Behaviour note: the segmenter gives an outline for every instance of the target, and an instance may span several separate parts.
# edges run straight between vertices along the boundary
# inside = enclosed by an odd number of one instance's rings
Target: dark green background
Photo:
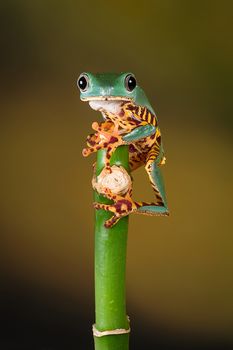
[[[133,331],[131,337],[132,349],[207,349],[223,349],[233,341],[232,214],[232,98],[233,83],[232,8],[230,1],[86,1],[2,1],[0,5],[1,45],[0,65],[1,69],[1,117],[0,138],[2,155],[1,166],[1,252],[0,256],[1,276],[1,315],[4,321],[3,349],[92,349],[91,324],[94,320],[93,259],[93,217],[91,179],[93,158],[83,159],[81,153],[87,134],[91,132],[91,123],[102,118],[79,100],[76,80],[80,72],[133,71],[158,114],[168,163],[163,169],[171,214],[170,218],[155,218],[135,215],[130,217],[127,270],[127,303]],[[153,194],[144,170],[136,171],[134,197],[140,200],[152,200]]]

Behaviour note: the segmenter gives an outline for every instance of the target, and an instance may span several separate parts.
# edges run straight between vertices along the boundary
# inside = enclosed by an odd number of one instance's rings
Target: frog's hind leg
[[[105,188],[103,193],[105,197],[113,201],[113,204],[104,204],[96,202],[93,203],[95,209],[100,210],[98,209],[103,209],[110,212],[113,214],[111,218],[105,222],[104,227],[109,228],[116,224],[121,218],[130,214],[131,213],[138,213],[150,215],[166,215],[165,213],[161,212],[160,208],[157,204],[144,202],[133,201],[132,197],[132,188],[130,187],[128,191],[124,196],[113,193],[109,188]],[[158,209],[155,214],[154,206]]]
[[[156,203],[144,204],[138,208],[137,212],[149,215],[159,215],[168,216],[169,214],[166,197],[164,184],[162,174],[159,166],[161,162],[159,160],[158,152],[155,148],[150,151],[148,156],[145,168],[147,172],[156,197]]]
[[[152,155],[152,150],[147,158],[146,169],[148,173],[151,183],[156,195],[156,203],[152,203],[133,201],[132,196],[132,187],[129,188],[126,194],[122,195],[116,194],[112,192],[109,188],[105,188],[102,194],[109,199],[113,201],[113,204],[104,204],[96,202],[94,204],[95,209],[103,209],[109,211],[113,214],[111,218],[105,222],[105,227],[109,228],[116,224],[120,218],[128,215],[131,213],[137,213],[149,215],[169,215],[166,199],[162,176],[159,166],[155,163],[158,158],[156,158],[157,153],[154,151]],[[132,152],[130,156],[131,164],[131,170],[135,169],[141,164],[142,158],[134,158],[136,152]]]

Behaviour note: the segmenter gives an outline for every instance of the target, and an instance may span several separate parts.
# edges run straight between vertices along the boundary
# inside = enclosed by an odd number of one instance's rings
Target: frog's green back
[[[155,114],[155,112],[152,107],[146,95],[145,94],[143,89],[139,86],[137,86],[136,96],[135,103],[138,105],[146,107],[154,114]]]

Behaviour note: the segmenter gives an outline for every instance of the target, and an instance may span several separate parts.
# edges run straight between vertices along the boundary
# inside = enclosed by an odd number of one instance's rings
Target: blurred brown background
[[[1,344],[3,349],[92,349],[91,324],[94,320],[93,257],[93,219],[91,179],[93,158],[83,159],[81,153],[87,135],[91,130],[91,123],[102,118],[80,101],[76,80],[81,71],[133,71],[158,114],[168,162],[163,169],[171,214],[170,218],[155,218],[135,215],[130,217],[127,270],[127,304],[132,326],[131,349],[168,349],[232,349],[233,334],[232,221],[232,90],[233,86],[232,9],[228,1],[120,1],[111,3],[105,0],[80,2],[76,1],[4,1],[0,3],[1,47],[1,117],[0,138],[2,155],[1,166],[1,252],[0,256],[1,276],[1,315],[4,322]],[[135,175],[135,198],[143,200],[154,198],[144,171],[140,169]]]

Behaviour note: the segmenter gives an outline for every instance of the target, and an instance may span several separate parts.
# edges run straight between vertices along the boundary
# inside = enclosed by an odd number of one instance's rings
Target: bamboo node
[[[96,329],[95,324],[94,324],[92,328],[93,330],[93,335],[96,337],[101,337],[111,335],[117,335],[126,334],[130,333],[130,328],[128,329],[118,329],[110,330],[100,331]]]
[[[110,173],[104,168],[98,177],[94,176],[92,183],[93,188],[99,193],[105,194],[104,193],[104,188],[106,188],[110,189],[112,193],[120,195],[123,195],[128,192],[132,185],[131,177],[128,173],[123,167],[114,165],[111,168],[112,172]]]

